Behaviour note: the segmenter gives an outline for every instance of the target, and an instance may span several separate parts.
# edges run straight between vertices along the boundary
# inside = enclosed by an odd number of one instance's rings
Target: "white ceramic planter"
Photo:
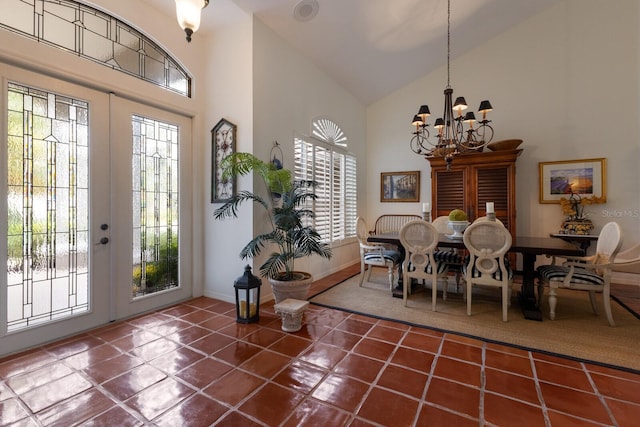
[[[290,280],[286,281],[270,278],[269,281],[271,285],[276,304],[281,302],[288,298],[299,300],[306,300],[310,286],[313,281],[311,274],[304,272],[294,272],[294,274],[299,274],[301,278],[298,280]]]

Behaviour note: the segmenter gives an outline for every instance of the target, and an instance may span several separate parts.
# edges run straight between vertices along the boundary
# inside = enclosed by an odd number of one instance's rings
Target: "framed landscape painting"
[[[381,173],[380,198],[381,202],[419,202],[420,192],[420,171],[411,171],[407,172],[386,172]]]
[[[572,193],[577,194],[582,197],[594,197],[602,198],[606,201],[606,158],[547,162],[539,162],[539,191],[540,203],[560,203],[560,198],[565,198]]]

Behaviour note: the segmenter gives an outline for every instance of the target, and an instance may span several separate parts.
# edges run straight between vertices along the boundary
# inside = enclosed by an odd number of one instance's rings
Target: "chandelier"
[[[448,168],[456,154],[472,151],[480,151],[492,140],[494,132],[487,117],[487,113],[493,110],[489,100],[483,100],[480,104],[478,111],[482,116],[481,120],[477,120],[474,113],[470,111],[463,115],[463,111],[469,107],[463,97],[457,97],[453,103],[453,90],[450,85],[450,28],[451,0],[448,0],[447,21],[447,85],[444,91],[445,100],[443,117],[436,119],[433,126],[437,132],[432,141],[427,120],[430,114],[428,105],[422,105],[417,114],[413,117],[412,124],[415,128],[410,144],[410,148],[414,153],[428,157],[445,157]]]
[[[201,16],[201,10],[208,6],[210,0],[175,0],[176,8],[177,20],[180,26],[185,32],[187,41],[190,42],[192,34],[198,30],[200,26]]]

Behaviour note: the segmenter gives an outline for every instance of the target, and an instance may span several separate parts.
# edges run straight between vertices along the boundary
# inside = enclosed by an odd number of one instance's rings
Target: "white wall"
[[[253,63],[252,55],[253,43],[252,17],[239,9],[229,0],[224,0],[228,3],[225,8],[225,18],[215,32],[206,36],[207,51],[203,58],[206,65],[206,105],[204,114],[207,128],[201,160],[205,171],[206,190],[202,196],[206,206],[202,226],[204,245],[204,295],[228,301],[235,301],[233,284],[236,279],[244,273],[244,267],[251,261],[242,261],[238,255],[241,249],[253,236],[252,211],[249,206],[242,206],[239,219],[214,220],[212,212],[222,204],[211,202],[212,143],[210,131],[222,117],[237,125],[237,142],[236,151],[253,151],[254,141],[252,104],[253,100],[253,90],[252,85]],[[236,184],[238,189],[252,190],[251,179],[242,177]]]
[[[522,23],[467,54],[451,60],[451,83],[455,96],[464,96],[475,110],[482,99],[490,99],[495,110],[489,116],[496,131],[495,139],[522,138],[524,151],[517,162],[517,230],[520,235],[545,236],[558,230],[563,219],[559,204],[539,204],[538,185],[538,162],[594,158],[607,158],[607,203],[587,207],[597,230],[610,220],[618,221],[624,230],[625,248],[640,240],[640,137],[638,128],[639,106],[639,3],[635,0],[608,2],[597,0],[567,0]],[[420,213],[420,204],[379,204],[379,172],[421,170],[421,202],[431,199],[430,168],[427,161],[409,150],[410,120],[421,104],[428,103],[434,118],[438,117],[443,106],[446,71],[444,67],[405,87],[367,109],[368,183],[366,212],[369,219],[388,212]],[[455,43],[451,54],[455,57]]]
[[[311,134],[311,122],[318,117],[325,117],[335,122],[343,131],[348,139],[348,149],[357,156],[359,168],[364,171],[366,163],[365,136],[365,107],[299,53],[287,45],[274,33],[256,19],[254,23],[254,139],[254,154],[264,159],[268,159],[274,141],[278,141],[284,153],[284,166],[291,169],[294,167],[293,142],[294,135],[307,136]],[[345,245],[333,247],[333,256],[330,262],[317,256],[296,261],[296,269],[310,272],[317,279],[354,263],[359,259],[359,248],[353,239]],[[364,174],[359,174],[358,181],[359,188],[365,188]],[[364,208],[364,198],[359,198],[359,212]],[[256,217],[254,227],[260,228],[260,217]]]
[[[223,116],[238,124],[239,151],[248,151],[268,161],[274,140],[279,142],[284,155],[284,166],[293,170],[293,135],[309,136],[312,119],[325,116],[337,123],[348,137],[349,150],[357,155],[362,172],[366,171],[365,130],[365,108],[354,98],[259,21],[248,17],[228,28],[224,28],[212,35],[208,71],[210,90],[206,115],[214,125],[218,117]],[[244,265],[250,264],[256,277],[264,258],[242,261],[238,255],[242,247],[257,233],[264,231],[262,212],[248,205],[244,206],[238,219],[212,221],[212,211],[220,204],[216,204],[206,211],[205,228],[206,277],[205,294],[228,301],[233,301],[233,281],[243,273]],[[318,257],[296,260],[295,269],[311,272],[316,279],[357,262],[359,255],[357,244],[352,240],[349,244],[333,247],[333,258],[329,261]],[[239,182],[238,189],[260,189],[257,183],[245,178]],[[265,301],[272,296],[267,280],[263,280],[262,294]],[[217,69],[221,57],[229,67],[223,71]],[[366,188],[363,172],[359,177],[359,186]],[[210,167],[210,154],[206,154],[206,170]],[[358,205],[364,207],[364,197]],[[215,96],[224,92],[227,96]]]

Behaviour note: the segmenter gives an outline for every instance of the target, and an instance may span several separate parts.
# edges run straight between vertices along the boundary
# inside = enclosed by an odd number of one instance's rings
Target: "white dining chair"
[[[640,274],[640,243],[638,243],[618,253],[615,259],[615,262],[612,267],[613,271],[617,272],[635,274]]]
[[[566,257],[566,261],[561,265],[544,265],[537,268],[540,278],[538,293],[539,301],[543,302],[544,283],[549,285],[549,309],[550,317],[553,321],[556,317],[557,295],[557,289],[562,288],[585,291],[589,292],[590,301],[594,314],[598,313],[595,293],[602,293],[605,313],[610,326],[615,326],[610,305],[610,282],[615,259],[622,244],[621,228],[616,222],[608,222],[599,233],[595,255],[580,257]]]
[[[437,230],[431,223],[421,220],[416,220],[408,223],[403,226],[400,231],[400,240],[405,250],[405,258],[402,266],[404,287],[403,290],[403,302],[406,307],[408,296],[411,292],[411,279],[420,279],[423,283],[431,281],[432,303],[432,311],[436,311],[437,289],[438,278],[442,280],[445,290],[448,284],[447,279],[448,272],[446,263],[436,261],[434,257],[434,251],[438,242],[439,234]]]
[[[505,255],[512,245],[512,236],[505,227],[496,221],[475,221],[465,231],[463,235],[463,242],[469,253],[468,259],[463,266],[463,271],[466,283],[467,314],[471,316],[472,296],[472,286],[480,286],[499,287],[502,291],[502,320],[506,323],[508,316],[508,309],[510,305],[513,272],[509,266],[508,261]]]
[[[356,230],[360,248],[361,272],[359,286],[362,286],[365,279],[365,271],[366,273],[366,280],[369,281],[373,267],[387,267],[388,271],[389,285],[392,291],[394,280],[394,270],[398,269],[402,258],[400,251],[388,249],[384,245],[368,242],[369,233],[366,222],[362,217],[358,217],[356,221]]]
[[[444,234],[451,234],[452,230],[448,227],[448,223],[449,221],[448,216],[444,215],[443,216],[439,216],[433,219],[432,224],[437,230],[439,233]]]
[[[476,222],[486,221],[490,221],[492,220],[488,218],[490,217],[484,216],[480,216],[474,220],[474,224]],[[495,220],[494,221],[504,226],[504,224],[499,218],[495,218]]]

